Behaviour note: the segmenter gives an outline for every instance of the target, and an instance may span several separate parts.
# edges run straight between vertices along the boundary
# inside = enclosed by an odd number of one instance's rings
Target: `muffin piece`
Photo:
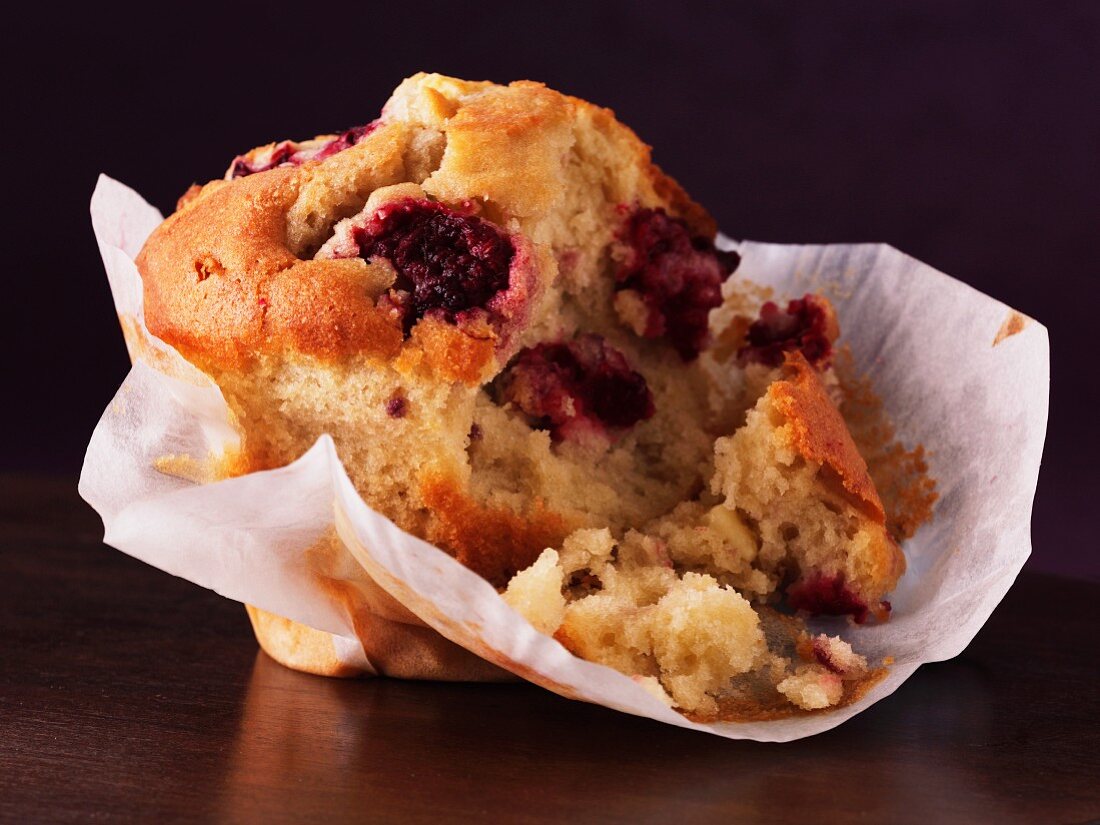
[[[886,529],[884,513],[864,464],[817,374],[800,351],[788,354],[777,377],[734,435],[717,441],[712,491],[720,499],[708,509],[699,502],[681,504],[674,512],[617,541],[609,531],[579,531],[565,541],[561,555],[547,549],[533,567],[516,575],[505,592],[505,599],[573,652],[631,675],[657,678],[676,707],[708,718],[718,713],[722,700],[733,695],[737,678],[751,673],[801,710],[827,708],[852,695],[871,669],[842,640],[825,637],[791,656],[765,642],[760,616],[752,609],[776,601],[783,589],[788,607],[815,614],[850,615],[857,622],[888,616],[889,604],[882,599],[904,570],[904,558]]]
[[[716,471],[711,483],[713,492],[724,496],[723,506],[736,508],[738,515],[752,524],[760,545],[753,566],[777,580],[791,580],[786,592],[789,606],[815,614],[850,615],[861,624],[872,614],[884,619],[891,607],[884,599],[905,569],[904,557],[886,528],[885,513],[866,466],[820,378],[800,351],[787,355],[780,376],[748,414],[746,424],[731,437],[719,439],[715,445]]]
[[[605,531],[582,530],[567,538],[561,553],[548,548],[530,568],[517,574],[502,595],[507,602],[577,655],[629,674],[661,700],[698,720],[776,718],[852,702],[883,675],[839,637],[807,634],[800,623],[750,601],[709,574],[677,571],[657,540],[633,531],[618,543]]]

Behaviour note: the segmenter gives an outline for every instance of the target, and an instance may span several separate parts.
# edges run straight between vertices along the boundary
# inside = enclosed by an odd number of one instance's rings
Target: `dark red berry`
[[[323,146],[316,154],[315,159],[322,160],[355,145],[378,127],[379,121],[374,121],[368,124],[351,128]]]
[[[809,293],[801,299],[790,300],[785,311],[772,301],[763,304],[759,318],[748,329],[745,345],[739,349],[737,357],[740,364],[760,363],[770,367],[777,367],[783,362],[785,352],[799,350],[813,366],[822,368],[828,365],[832,355],[832,337],[835,333],[831,309],[825,299]]]
[[[509,287],[509,275],[514,249],[510,239],[491,224],[475,216],[462,214],[440,203],[411,198],[382,205],[353,236],[364,259],[384,258],[390,261],[398,275],[391,292],[391,301],[399,308],[407,332],[417,320],[429,312],[436,311],[452,323],[462,311],[484,307],[495,295]]]
[[[598,335],[584,334],[569,342],[545,343],[522,350],[499,381],[499,400],[510,402],[524,413],[532,427],[548,430],[556,442],[593,432],[613,437],[654,414],[652,395],[643,376],[631,368],[624,355]]]
[[[239,156],[233,161],[230,177],[234,179],[282,166],[298,166],[310,160],[322,160],[354,145],[379,126],[379,120],[352,128],[317,148],[300,149],[296,143],[291,141],[283,141],[275,147],[266,162],[254,164],[244,156]]]
[[[708,344],[708,313],[722,303],[721,286],[741,261],[736,253],[718,251],[710,239],[692,235],[685,221],[670,216],[662,209],[646,209],[633,212],[619,235],[630,251],[627,260],[617,273],[617,290],[633,290],[642,300],[647,314],[642,335],[649,338],[667,336],[683,360],[692,361]]]
[[[786,592],[788,606],[796,610],[803,610],[816,615],[852,615],[857,623],[861,624],[865,622],[870,612],[867,603],[853,591],[847,587],[843,575],[817,575],[802,579],[789,586]]]
[[[408,408],[408,400],[403,396],[395,393],[386,403],[385,408],[387,415],[393,418],[402,418],[407,414]]]

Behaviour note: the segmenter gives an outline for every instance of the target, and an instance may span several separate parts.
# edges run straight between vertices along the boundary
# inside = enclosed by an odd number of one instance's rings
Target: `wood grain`
[[[383,680],[337,681],[287,671],[258,652],[242,607],[102,546],[99,519],[76,496],[74,479],[0,477],[0,819],[6,822],[203,820],[268,821],[700,822],[741,820],[779,822],[1080,822],[1100,816],[1100,697],[1095,635],[1100,627],[1100,584],[1024,574],[971,647],[955,661],[924,667],[893,696],[832,732],[784,746],[726,741],[566,700],[528,685],[454,685]]]

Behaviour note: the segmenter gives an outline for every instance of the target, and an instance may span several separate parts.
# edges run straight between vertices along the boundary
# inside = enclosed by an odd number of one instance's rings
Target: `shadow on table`
[[[1021,821],[1027,815],[1011,801],[1022,790],[991,783],[986,777],[1003,776],[1005,755],[1017,760],[1027,753],[1015,739],[1009,709],[990,705],[987,674],[964,660],[926,667],[892,697],[834,731],[784,746],[725,740],[566,700],[528,685],[479,685],[405,682],[387,679],[343,681],[313,677],[284,669],[261,653],[256,657],[220,809],[228,818],[362,816],[432,820],[444,813],[457,818],[658,822],[722,813],[803,822],[808,813],[855,818],[901,812],[903,819]]]

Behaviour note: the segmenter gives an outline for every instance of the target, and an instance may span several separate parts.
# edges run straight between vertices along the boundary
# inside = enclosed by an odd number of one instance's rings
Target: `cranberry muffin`
[[[871,672],[831,640],[813,642],[777,610],[883,618],[904,562],[871,477],[835,404],[840,392],[832,367],[839,324],[827,299],[813,294],[780,304],[733,278],[739,256],[716,248],[713,219],[650,160],[650,149],[604,109],[526,81],[503,86],[421,73],[400,84],[376,120],[341,133],[262,146],[232,160],[224,178],[191,188],[147,242],[137,261],[144,280],[146,324],[219,385],[242,437],[240,472],[284,466],[327,432],[367,504],[503,589],[510,602],[575,652],[644,678],[681,710],[714,715],[733,678],[765,673],[775,695],[805,709],[842,702],[846,682]],[[704,625],[714,630],[695,651],[690,639]]]

